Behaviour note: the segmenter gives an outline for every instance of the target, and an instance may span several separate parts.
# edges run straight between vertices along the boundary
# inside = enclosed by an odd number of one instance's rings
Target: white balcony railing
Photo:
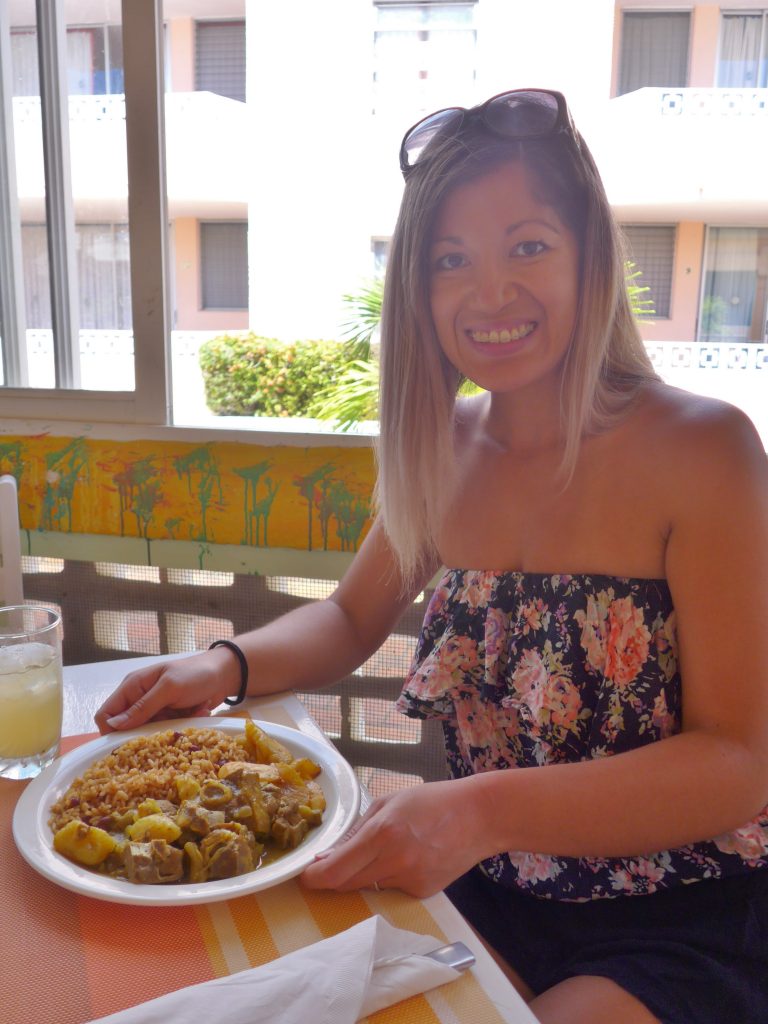
[[[705,343],[667,341],[645,343],[656,371],[667,383],[698,393],[722,399],[743,409],[755,423],[768,450],[768,404],[764,401],[768,388],[768,343],[709,342]],[[203,342],[221,332],[209,331],[174,331],[171,336],[174,415],[177,423],[200,424],[223,423],[206,408],[198,351]],[[130,331],[105,331],[87,330],[80,332],[80,349],[83,386],[87,389],[131,389],[133,385],[133,337]],[[54,387],[52,331],[28,330],[27,341],[31,384],[38,387]],[[281,428],[290,426],[281,420]]]
[[[714,88],[706,89],[691,88],[687,89],[654,89],[640,90],[641,93],[649,92],[654,93],[653,102],[658,104],[658,109],[662,116],[685,117],[732,118],[759,119],[764,126],[764,130],[768,130],[768,89],[748,89]]]
[[[208,92],[167,93],[165,104],[168,200],[171,216],[245,216],[251,185],[249,163],[238,150],[249,136],[246,104]],[[124,95],[71,95],[68,104],[73,197],[77,214],[79,206],[91,210],[98,202],[99,216],[124,216],[127,197],[127,169]],[[37,219],[42,215],[45,192],[40,97],[14,97],[13,102],[14,138],[19,198],[25,219]]]

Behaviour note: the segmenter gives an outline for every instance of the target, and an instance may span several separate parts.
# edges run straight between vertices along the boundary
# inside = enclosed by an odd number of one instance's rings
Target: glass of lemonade
[[[58,753],[62,723],[62,672],[60,615],[52,609],[31,604],[0,607],[0,777],[22,779],[34,777],[52,762]]]

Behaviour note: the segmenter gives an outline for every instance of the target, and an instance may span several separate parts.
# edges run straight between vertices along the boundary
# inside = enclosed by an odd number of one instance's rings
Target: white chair
[[[18,604],[23,602],[23,590],[21,564],[21,552],[16,479],[10,475],[2,475],[0,479],[0,606]]]

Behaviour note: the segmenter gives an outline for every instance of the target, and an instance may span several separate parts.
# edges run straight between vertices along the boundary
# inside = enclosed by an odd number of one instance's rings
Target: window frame
[[[171,425],[170,372],[170,324],[169,289],[165,286],[168,255],[165,173],[163,69],[164,55],[162,0],[133,0],[122,5],[128,176],[128,216],[131,259],[131,277],[135,386],[135,391],[92,391],[79,388],[57,388],[1,387],[0,394],[5,418],[35,418]],[[64,44],[64,0],[51,0],[50,9],[55,28],[48,42],[61,50]],[[7,12],[0,15],[0,35],[9,50],[10,27]],[[56,96],[50,88],[41,102],[61,106],[63,89]],[[55,243],[66,245],[66,239],[47,216],[49,233],[53,230]],[[13,139],[13,124],[6,116],[3,120],[6,138]],[[71,329],[58,333],[65,346],[71,344]],[[8,190],[8,175],[3,173],[0,186]],[[19,213],[9,210],[11,227]],[[0,96],[6,111],[10,96]],[[16,193],[10,193],[11,206],[16,199]],[[65,162],[59,153],[59,168]]]

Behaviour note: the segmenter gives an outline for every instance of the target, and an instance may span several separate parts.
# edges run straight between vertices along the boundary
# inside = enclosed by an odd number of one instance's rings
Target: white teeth
[[[517,328],[487,331],[470,331],[469,333],[474,341],[482,343],[505,343],[522,339],[531,333],[535,329],[536,323],[532,322]]]

